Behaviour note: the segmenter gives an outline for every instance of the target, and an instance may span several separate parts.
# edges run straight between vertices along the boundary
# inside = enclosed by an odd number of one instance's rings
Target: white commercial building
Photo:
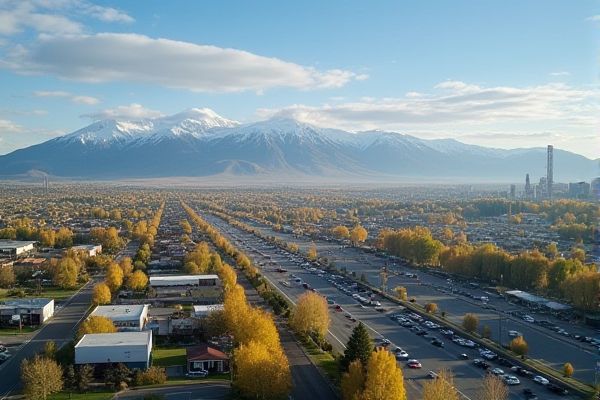
[[[34,246],[36,242],[32,241],[26,241],[4,240],[0,240],[0,253],[7,254],[11,256],[18,256],[29,252],[34,250]]]
[[[38,299],[23,299],[7,300],[0,303],[0,325],[27,326],[39,326],[53,316],[54,312],[54,299],[36,298]]]
[[[76,246],[73,246],[72,249],[77,251],[80,252],[84,252],[87,256],[92,257],[93,257],[102,252],[102,246],[100,245],[80,245]]]
[[[222,304],[211,304],[207,305],[195,305],[193,306],[194,312],[194,317],[199,318],[203,318],[207,316],[212,312],[216,311],[220,311],[224,310],[224,305]]]
[[[97,306],[89,316],[100,316],[105,317],[113,321],[114,325],[121,331],[140,331],[144,328],[148,318],[148,305],[107,305]]]
[[[108,365],[116,363],[124,363],[128,368],[139,369],[146,369],[150,366],[150,362],[152,347],[152,331],[145,331],[141,332],[124,332],[97,334],[85,334],[75,346],[75,365],[87,364],[98,365]]]
[[[151,276],[149,279],[151,288],[152,287],[187,286],[216,286],[219,279],[217,275],[211,274],[206,275],[175,275],[155,276]]]

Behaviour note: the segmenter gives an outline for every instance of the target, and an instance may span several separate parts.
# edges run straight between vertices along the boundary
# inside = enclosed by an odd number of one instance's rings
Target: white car
[[[509,329],[508,334],[510,337],[516,337],[521,336],[523,335],[519,332],[514,330],[510,330]]]
[[[520,384],[520,380],[515,376],[511,375],[506,375],[502,378],[507,385],[518,385]]]
[[[409,357],[409,355],[405,350],[401,349],[396,349],[395,354],[397,359],[408,359]]]
[[[537,375],[533,377],[533,381],[537,383],[542,385],[546,385],[549,384],[549,380],[541,376]]]
[[[532,317],[528,315],[525,315],[523,318],[523,320],[530,323],[534,323],[535,321],[536,320]]]
[[[504,375],[504,370],[503,370],[500,368],[493,368],[490,372],[495,375],[499,376],[500,375]]]

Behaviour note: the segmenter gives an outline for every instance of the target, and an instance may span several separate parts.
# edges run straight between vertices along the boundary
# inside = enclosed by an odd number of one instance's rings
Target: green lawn
[[[56,300],[63,300],[72,296],[80,288],[70,289],[63,289],[56,287],[46,287],[42,289],[41,294],[34,294],[30,288],[25,288],[26,294],[23,298],[50,298]],[[0,299],[13,298],[17,297],[8,297],[8,289],[0,289]]]
[[[334,382],[338,382],[340,377],[339,365],[339,361],[337,360],[328,352],[321,351],[312,340],[304,339],[306,340],[300,340],[306,352],[314,363],[319,367],[326,373],[330,380]]]
[[[101,392],[79,393],[74,393],[70,394],[67,392],[61,392],[56,394],[49,396],[48,400],[109,400],[114,396],[114,392]]]
[[[152,352],[152,358],[154,366],[168,367],[167,366],[186,365],[186,352],[185,348],[154,348]]]

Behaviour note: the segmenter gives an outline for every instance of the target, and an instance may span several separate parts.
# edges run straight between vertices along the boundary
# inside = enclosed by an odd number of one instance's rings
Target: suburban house
[[[188,372],[191,372],[203,370],[211,372],[229,372],[229,357],[221,351],[206,344],[199,345],[201,346],[188,347],[186,350],[186,356]]]
[[[53,316],[54,312],[54,299],[34,298],[36,299],[24,299],[6,300],[0,303],[0,325],[5,326],[39,326]]]
[[[85,253],[88,257],[93,257],[102,252],[102,246],[100,245],[80,245],[76,246],[73,246],[72,249],[76,251]]]
[[[145,304],[143,305],[104,305],[98,306],[91,312],[90,316],[101,316],[112,320],[119,331],[139,331],[143,330],[148,320],[148,312],[149,306]]]
[[[75,365],[89,364],[102,367],[107,367],[115,363],[124,363],[128,368],[137,369],[147,369],[150,365],[151,361],[152,341],[152,331],[143,331],[141,332],[125,332],[94,334],[87,334],[83,336],[75,346]]]

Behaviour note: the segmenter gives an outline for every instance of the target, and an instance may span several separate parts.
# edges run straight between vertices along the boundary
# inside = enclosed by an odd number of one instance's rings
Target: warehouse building
[[[149,278],[150,282],[150,286],[155,288],[162,287],[186,287],[209,286],[217,286],[219,281],[218,275],[210,274],[208,275],[176,275],[156,276],[152,276]]]
[[[6,300],[0,304],[0,325],[5,326],[39,326],[53,316],[54,312],[54,299],[36,298],[38,299],[26,299]]]
[[[90,364],[102,368],[104,368],[116,363],[124,363],[128,368],[135,369],[147,369],[150,365],[151,361],[152,341],[152,331],[144,331],[142,332],[124,332],[97,334],[87,334],[83,336],[75,346],[75,365]]]
[[[144,304],[145,305],[109,305],[97,306],[89,316],[101,316],[110,319],[119,331],[139,331],[143,330],[148,320],[148,305]]]
[[[36,242],[32,241],[26,241],[4,240],[0,240],[0,254],[4,254],[11,257],[15,257],[23,255],[28,253],[34,250],[34,246]]]
[[[181,304],[214,304],[222,301],[222,287],[218,276],[213,274],[206,275],[172,275],[150,276],[148,295],[152,302],[164,304],[170,303]]]
[[[210,304],[206,305],[194,305],[193,308],[194,312],[193,313],[194,317],[199,318],[203,318],[209,315],[210,313],[218,311],[223,311],[224,309],[224,304]]]
[[[88,257],[93,257],[101,253],[102,251],[102,246],[100,245],[79,245],[77,246],[73,246],[72,249],[76,251],[85,253]]]

